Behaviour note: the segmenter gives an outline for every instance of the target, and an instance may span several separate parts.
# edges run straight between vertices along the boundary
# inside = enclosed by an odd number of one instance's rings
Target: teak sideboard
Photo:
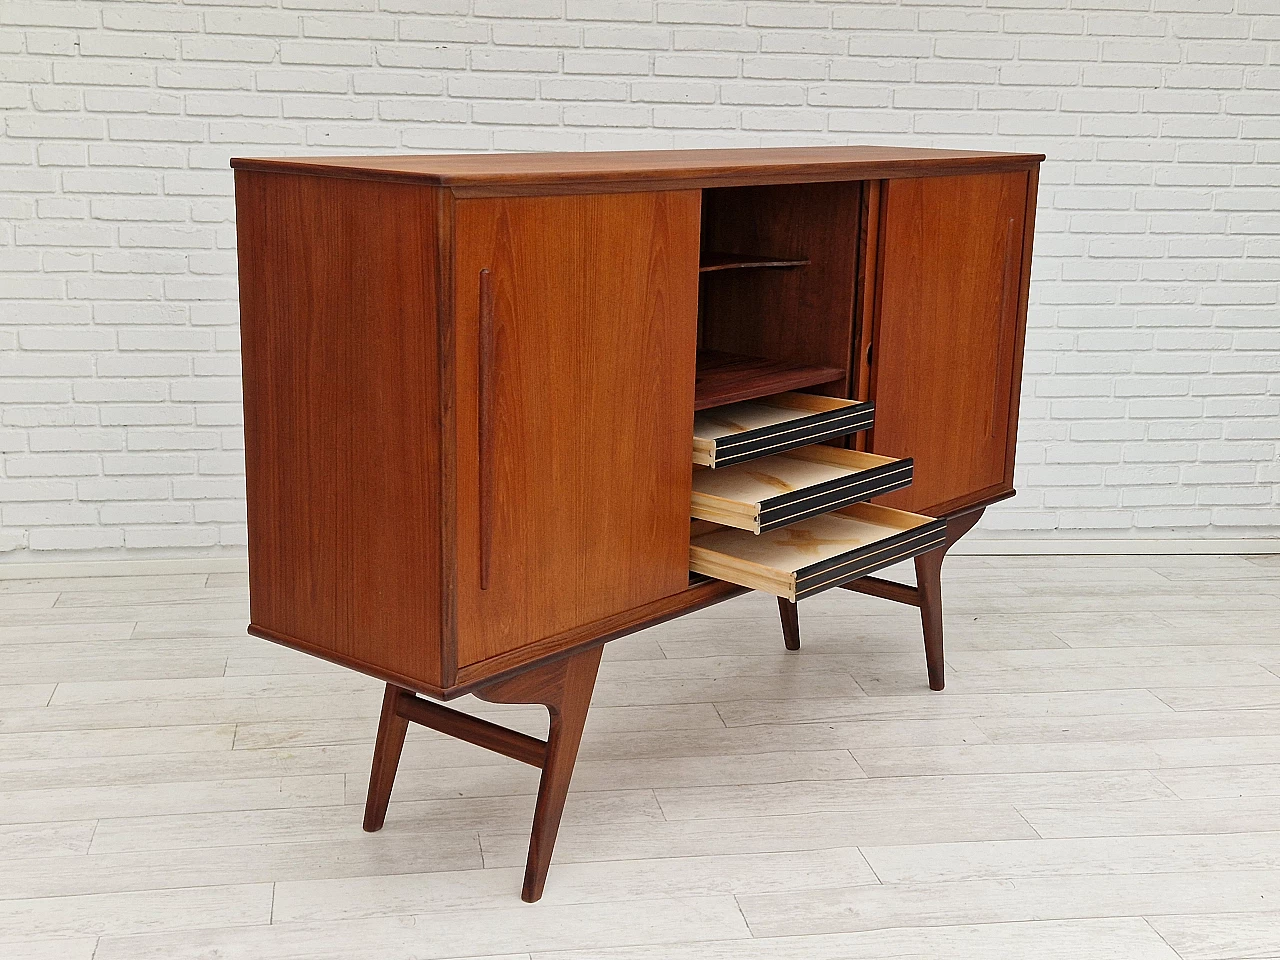
[[[930,687],[943,687],[941,567],[946,551],[994,502],[1011,495],[1039,155],[873,147],[235,160],[247,467],[251,633],[359,670],[387,682],[363,826],[382,827],[408,722],[423,724],[543,769],[522,897],[541,896],[604,642],[756,588],[777,595],[786,648],[800,649],[797,600],[838,586],[920,607]],[[545,742],[435,703],[467,693],[495,702],[545,704],[551,717]],[[915,586],[870,575],[912,557]]]

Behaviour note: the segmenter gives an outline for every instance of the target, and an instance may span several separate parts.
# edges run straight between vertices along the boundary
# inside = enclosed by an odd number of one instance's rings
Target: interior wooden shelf
[[[800,364],[711,350],[698,350],[694,410],[702,410],[726,404],[841,380],[845,371],[836,367]]]
[[[717,252],[707,252],[702,254],[699,272],[703,273],[733,269],[752,268],[784,268],[805,266],[810,263],[810,259],[795,259],[763,256],[759,255]]]

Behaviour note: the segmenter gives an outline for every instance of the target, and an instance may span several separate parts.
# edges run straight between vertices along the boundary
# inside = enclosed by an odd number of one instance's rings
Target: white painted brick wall
[[[734,2],[730,0],[156,0],[0,0],[0,456],[0,555],[6,561],[77,554],[240,553],[244,540],[231,155],[372,151],[568,150],[870,142],[1044,151],[1016,500],[989,513],[985,537],[1260,537],[1280,532],[1280,0],[938,0],[934,2]]]

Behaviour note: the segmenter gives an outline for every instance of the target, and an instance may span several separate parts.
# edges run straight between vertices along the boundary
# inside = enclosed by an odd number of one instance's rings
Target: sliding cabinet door
[[[1022,344],[1024,235],[1032,173],[1020,172],[894,180],[885,185],[880,219],[878,303],[872,345],[871,374],[876,413],[870,449],[881,455],[915,458],[913,486],[880,499],[886,505],[921,512],[945,512],[1011,491]]]
[[[454,301],[457,368],[457,526],[458,664],[463,667],[543,641],[539,653],[571,641],[574,630],[687,587],[700,198],[697,191],[462,199],[456,201]]]

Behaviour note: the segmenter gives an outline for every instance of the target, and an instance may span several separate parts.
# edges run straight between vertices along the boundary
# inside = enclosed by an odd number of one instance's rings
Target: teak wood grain
[[[481,688],[476,695],[481,699],[501,703],[538,703],[546,706],[549,713],[549,727],[522,890],[522,900],[533,903],[541,898],[594,687],[603,649],[598,646],[572,656]]]
[[[700,347],[707,349],[839,371],[825,387],[812,380],[806,385],[833,396],[847,396],[853,337],[853,301],[857,265],[860,182],[838,182],[765,186],[703,191],[703,250],[745,254],[765,251],[774,256],[809,260],[806,265],[788,269],[735,270],[705,274],[702,280]]]
[[[441,612],[439,366],[437,347],[436,191],[415,186],[240,171],[236,181],[252,625],[270,638],[324,651],[336,659],[381,675],[392,674],[434,687],[440,684]]]
[[[846,146],[557,153],[279,158],[235,158],[231,164],[238,169],[298,172],[331,177],[389,180],[448,187],[459,196],[611,192],[732,186],[756,184],[855,181],[971,173],[1033,167],[1044,155],[856,145]]]
[[[766,439],[791,446],[868,428],[875,401],[875,429],[857,447],[915,461],[915,486],[882,499],[944,520],[914,517],[818,563],[806,556],[760,580],[740,580],[746,562],[730,554],[718,573],[795,598],[837,584],[920,607],[931,687],[943,684],[941,557],[989,503],[1010,496],[1039,156],[869,147],[594,154],[236,160],[248,489],[252,632],[387,681],[366,811],[366,829],[382,826],[408,721],[420,723],[543,769],[525,877],[524,899],[541,895],[604,642],[746,592],[731,582],[688,575],[715,525],[689,518],[695,445],[694,408],[803,388],[787,404],[852,412]],[[547,704],[552,718],[547,742],[420,700],[414,692],[446,700],[471,692],[491,701]],[[917,586],[844,578],[940,544],[916,558]],[[779,603],[787,648],[801,646],[797,605]],[[760,454],[765,437],[739,437],[738,460]],[[842,510],[884,519],[894,511],[865,503]],[[766,537],[729,531],[746,554]]]
[[[698,192],[460,200],[456,206],[455,317],[457,372],[458,665],[462,668],[684,590],[687,582],[698,253]],[[492,371],[478,370],[480,276],[487,269],[492,292]],[[478,448],[477,382],[492,384],[486,445]],[[492,543],[487,590],[481,590],[480,544],[487,535]],[[480,494],[485,476],[492,487],[488,499]]]
[[[542,769],[522,893],[523,900],[535,903],[542,895],[581,737],[583,732],[603,648],[597,646],[509,678],[497,680],[476,691],[478,698],[498,703],[545,705],[549,713],[549,734],[545,741],[416,697],[410,691],[388,684],[385,692],[366,803],[364,830],[374,833],[383,827],[408,724],[412,721]]]
[[[882,498],[884,504],[923,513],[947,512],[1013,490],[1009,447],[1016,433],[1016,367],[1025,315],[1023,304],[1024,230],[1028,200],[1027,172],[890,181],[884,194],[879,233],[879,263],[871,370],[876,417],[868,448],[881,455],[915,458],[913,486]]]
[[[843,379],[844,367],[795,363],[700,348],[698,352],[695,394],[695,410],[703,410],[736,402],[814,386]]]
[[[599,523],[579,542],[596,545],[619,529],[644,532],[634,503],[673,515],[688,478],[673,438],[683,429],[688,352],[670,327],[620,323],[634,293],[668,311],[692,313],[700,247],[720,245],[713,230],[729,230],[747,257],[752,245],[799,236],[834,240],[843,272],[846,243],[829,224],[853,224],[854,273],[837,284],[838,309],[794,316],[792,338],[857,352],[842,361],[849,395],[881,401],[872,448],[893,454],[895,442],[918,462],[914,508],[944,513],[1009,496],[1035,193],[1035,156],[840,148],[593,156],[419,158],[424,169],[489,170],[497,180],[595,173],[604,178],[643,169],[694,184],[714,160],[719,175],[757,177],[755,188],[706,191],[727,212],[696,237],[697,191],[460,201],[453,190],[369,180],[365,162],[317,161],[340,178],[295,175],[290,161],[237,161],[244,319],[254,632],[421,692],[451,697],[491,676],[570,650],[662,610],[665,617],[700,601],[686,588],[676,539],[660,540],[661,576],[632,550],[567,556],[575,537],[562,529],[548,539],[552,563],[528,550],[527,489],[543,490],[539,513],[567,512],[542,483],[519,489],[531,470],[571,479],[581,504],[605,502],[614,527]],[[473,236],[458,238],[466,209],[489,211],[488,229],[521,204],[546,203],[547,217],[526,216],[505,249],[542,250],[523,260],[533,279],[502,294],[526,314],[512,320],[521,378],[500,378],[500,319],[481,336],[478,260],[460,274],[459,263],[478,249]],[[492,624],[471,606],[467,628],[460,626],[467,591],[479,585],[479,546],[488,542],[490,577],[497,553],[539,571],[515,587],[534,604],[534,622]],[[566,379],[552,354],[584,346],[597,382],[584,387],[580,368],[570,370],[575,395],[557,409],[554,429],[539,426],[524,384],[550,370],[547,385]],[[686,198],[684,251],[660,239],[671,218],[631,223],[632,204],[657,196]],[[618,423],[638,429],[659,455],[592,470],[614,454],[606,438]],[[886,161],[912,167],[911,179],[830,182]],[[593,598],[589,565],[600,571],[622,563],[614,598]],[[610,205],[623,213],[612,229],[565,211]],[[635,279],[652,268],[686,282],[678,311],[670,288]],[[1021,241],[987,242],[1021,202]],[[936,308],[967,277],[976,285],[957,313]],[[744,268],[735,277],[815,273],[822,262],[776,270]],[[644,470],[669,496],[660,507],[641,497]],[[938,177],[941,163],[1005,172]],[[562,259],[558,284],[536,259],[549,249]],[[499,442],[503,423],[527,444],[517,453]],[[956,321],[968,321],[973,334],[954,351]],[[959,389],[959,408],[938,404],[937,396]],[[779,343],[761,350],[784,353],[785,324],[774,324]],[[503,541],[501,511],[521,535]],[[574,428],[585,443],[554,448]],[[734,198],[754,198],[755,211],[733,209]],[[785,175],[807,182],[761,187]],[[351,411],[375,427],[354,431]],[[498,491],[501,470],[515,487]],[[762,356],[763,366],[795,362]],[[639,363],[621,362],[635,348]]]

